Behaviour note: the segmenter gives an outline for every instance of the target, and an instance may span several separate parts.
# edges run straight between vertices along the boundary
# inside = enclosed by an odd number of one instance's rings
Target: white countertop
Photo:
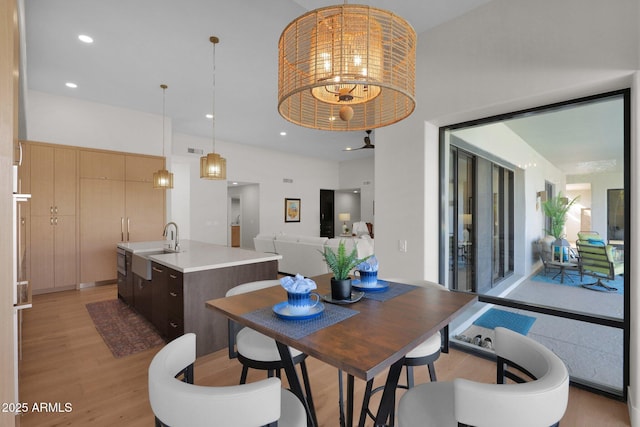
[[[180,240],[180,252],[148,255],[149,259],[172,269],[185,273],[256,263],[281,259],[281,255],[260,252],[238,248],[212,244],[191,240]],[[153,252],[168,249],[169,241],[151,241],[147,242],[138,242],[118,243],[118,247],[133,253]]]

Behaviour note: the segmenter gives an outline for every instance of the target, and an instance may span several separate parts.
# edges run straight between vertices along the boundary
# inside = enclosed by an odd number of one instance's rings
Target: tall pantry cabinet
[[[164,158],[89,150],[80,150],[80,280],[81,284],[116,280],[116,246],[118,242],[128,242],[161,240],[165,218],[165,191],[154,189],[152,182],[153,173],[164,168]]]
[[[80,284],[93,283],[116,278],[116,243],[125,241],[124,218],[125,203],[124,188],[124,155],[112,153],[81,150],[80,156]]]
[[[30,275],[29,280],[34,291],[73,289],[77,283],[77,220],[76,216],[77,196],[77,151],[72,148],[35,144],[30,144],[25,153],[29,160],[30,190],[32,197],[30,203],[29,257]]]
[[[152,185],[153,172],[164,168],[165,160],[161,157],[92,149],[28,141],[23,141],[23,164],[19,170],[22,192],[33,194],[26,208],[25,218],[27,241],[27,275],[35,294],[72,289],[87,284],[115,282],[117,277],[116,260],[116,246],[119,242],[161,240],[165,217],[165,191],[154,189]]]

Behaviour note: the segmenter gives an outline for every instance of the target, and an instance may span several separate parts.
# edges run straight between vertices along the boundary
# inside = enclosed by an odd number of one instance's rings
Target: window
[[[441,128],[441,190],[447,203],[441,207],[442,229],[440,240],[442,250],[449,255],[440,261],[440,281],[453,290],[478,293],[480,301],[466,319],[459,319],[451,325],[450,334],[454,346],[458,334],[478,317],[486,304],[535,317],[530,334],[562,357],[569,368],[573,382],[624,399],[629,381],[628,340],[629,274],[617,274],[610,282],[618,291],[608,295],[584,288],[596,279],[580,273],[579,268],[567,268],[564,274],[548,273],[538,256],[537,243],[545,239],[550,225],[541,208],[542,194],[548,199],[560,193],[569,198],[580,196],[569,216],[565,230],[567,240],[574,246],[579,231],[587,228],[600,234],[606,242],[614,245],[616,257],[628,272],[629,255],[625,248],[630,245],[628,230],[630,206],[625,194],[630,194],[630,91],[626,89]],[[469,256],[461,251],[465,222],[470,223]]]

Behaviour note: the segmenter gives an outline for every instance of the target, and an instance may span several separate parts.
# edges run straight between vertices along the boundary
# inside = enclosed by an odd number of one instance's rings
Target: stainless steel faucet
[[[176,232],[175,239],[175,244],[173,249],[176,251],[180,250],[179,240],[179,236],[178,225],[174,222],[170,222],[165,225],[163,233],[163,237],[167,236],[168,229],[172,224],[175,228],[175,234]],[[171,240],[173,240],[173,237],[171,237]]]

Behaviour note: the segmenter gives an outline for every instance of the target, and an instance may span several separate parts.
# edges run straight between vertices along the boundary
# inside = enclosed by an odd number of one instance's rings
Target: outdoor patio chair
[[[537,250],[540,261],[543,263],[544,273],[546,277],[551,271],[556,273],[560,272],[560,266],[552,264],[552,252],[551,245],[553,242],[553,237],[547,236],[551,239],[545,238],[541,239],[536,242]]]
[[[582,281],[584,274],[590,275],[596,278],[596,282],[582,285],[583,287],[593,290],[601,290],[613,292],[618,290],[614,287],[610,286],[603,282],[603,280],[614,280],[617,275],[624,274],[624,262],[621,260],[616,260],[615,247],[611,245],[607,245],[598,234],[580,232],[578,235],[577,245],[579,257],[579,267]]]

